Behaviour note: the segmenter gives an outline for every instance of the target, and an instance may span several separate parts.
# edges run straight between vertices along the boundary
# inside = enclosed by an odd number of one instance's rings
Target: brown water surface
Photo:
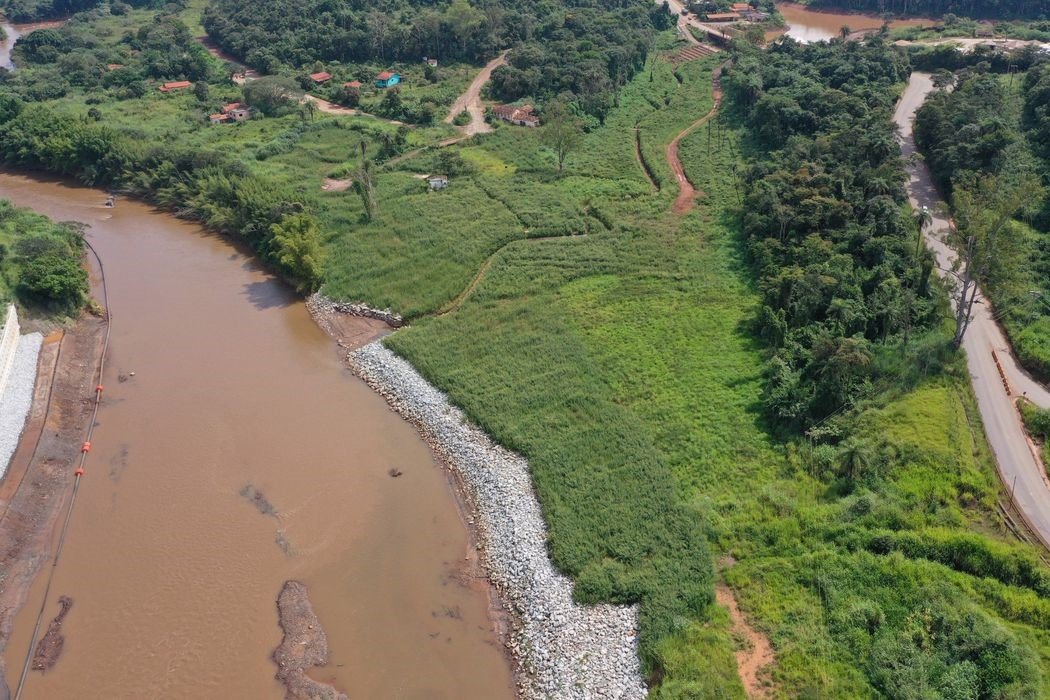
[[[854,32],[881,28],[884,20],[876,15],[856,14],[840,12],[814,11],[803,5],[795,3],[779,3],[775,5],[788,24],[787,31],[777,31],[773,36],[786,34],[803,43],[815,42],[839,37],[841,28],[846,25]],[[890,20],[891,28],[933,24],[934,20],[918,18],[914,19],[898,19]]]
[[[443,471],[413,429],[345,369],[329,338],[313,324],[302,303],[240,250],[195,226],[128,200],[108,210],[100,191],[0,172],[0,196],[57,219],[89,223],[89,237],[105,261],[113,323],[104,405],[43,626],[58,611],[54,601],[64,593],[76,601],[65,623],[66,649],[53,672],[30,674],[24,699],[219,698],[281,699],[270,654],[281,638],[274,602],[284,580],[304,580],[331,646],[330,664],[312,675],[357,698],[512,698],[511,674],[489,617],[487,589],[466,575],[469,539]],[[7,648],[8,682],[14,688],[42,593],[41,575]],[[276,516],[263,514],[239,493],[248,484],[261,491],[276,509]]]

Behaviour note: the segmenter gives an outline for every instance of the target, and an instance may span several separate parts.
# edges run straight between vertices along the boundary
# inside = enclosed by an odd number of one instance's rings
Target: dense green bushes
[[[267,0],[247,5],[237,0],[213,0],[204,15],[204,26],[225,50],[264,72],[277,72],[284,66],[309,67],[318,62],[414,62],[425,56],[440,58],[441,62],[463,60],[474,62],[493,56],[500,48],[513,46],[509,64],[494,71],[490,90],[500,99],[541,98],[567,92],[574,95],[581,111],[602,119],[615,100],[615,93],[642,65],[655,31],[670,26],[673,20],[668,13],[643,0],[623,0],[598,6],[542,0],[519,3],[493,3],[484,8],[456,0],[445,6],[403,0],[381,9],[368,9],[351,2],[312,2],[305,5],[287,0]]]
[[[743,55],[722,77],[729,103],[754,131],[757,150],[744,177],[743,227],[764,300],[755,326],[772,351],[764,402],[768,413],[778,424],[807,429],[854,404],[901,371],[900,365],[888,367],[878,359],[887,343],[904,341],[936,320],[929,282],[931,267],[915,259],[915,234],[902,215],[904,175],[890,118],[893,86],[905,80],[907,68],[897,52],[877,38],[866,43],[800,45],[790,40],[774,45],[767,53]]]
[[[22,303],[43,312],[64,314],[75,313],[85,301],[88,287],[87,273],[80,263],[84,245],[80,231],[71,225],[52,223],[47,219],[28,210],[15,208],[7,200],[0,200],[0,303],[16,299]]]
[[[243,239],[294,282],[307,289],[316,288],[320,282],[319,275],[302,276],[305,270],[318,270],[275,242],[273,225],[282,223],[286,215],[304,213],[305,205],[303,195],[285,190],[250,174],[242,164],[220,153],[137,141],[93,120],[59,115],[43,105],[30,105],[0,126],[0,160],[10,164],[75,177],[86,184],[116,187],[154,202],[182,216],[197,219],[212,229]]]

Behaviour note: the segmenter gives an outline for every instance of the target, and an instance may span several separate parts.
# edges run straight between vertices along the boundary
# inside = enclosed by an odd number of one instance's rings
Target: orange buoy
[[[104,389],[104,385],[100,384],[96,386],[96,392],[97,392],[101,393]]]
[[[78,467],[74,472],[76,476],[81,476],[85,473],[83,468],[82,467]]]
[[[89,441],[85,441],[82,446],[82,452],[89,452],[91,448],[91,444]]]

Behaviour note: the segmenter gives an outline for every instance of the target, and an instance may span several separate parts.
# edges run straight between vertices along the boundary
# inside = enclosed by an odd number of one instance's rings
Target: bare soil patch
[[[733,635],[745,641],[745,648],[736,651],[735,654],[738,671],[748,697],[754,699],[763,699],[769,697],[769,688],[760,678],[761,672],[775,660],[771,645],[767,637],[748,623],[739,608],[732,590],[724,584],[717,584],[716,589],[716,601],[729,609]]]
[[[327,638],[309,601],[306,586],[299,581],[286,581],[277,600],[279,622],[284,634],[282,641],[273,654],[273,659],[278,667],[276,678],[285,686],[287,700],[348,700],[348,696],[307,676],[305,671],[316,666],[324,666],[328,660]]]
[[[325,177],[323,181],[321,188],[322,191],[340,192],[348,190],[353,185],[353,178],[339,179],[329,178]]]

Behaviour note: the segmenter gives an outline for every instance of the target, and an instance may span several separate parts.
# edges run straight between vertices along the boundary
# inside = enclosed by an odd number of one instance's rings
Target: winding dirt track
[[[499,66],[505,64],[509,48],[485,65],[479,72],[465,92],[456,99],[444,121],[451,124],[457,115],[464,111],[468,112],[470,116],[470,121],[466,126],[458,127],[467,137],[482,133],[490,133],[493,129],[484,121],[484,111],[481,99],[481,91],[484,85],[490,80],[492,72]]]
[[[709,112],[682,131],[669,143],[666,149],[666,157],[669,165],[675,175],[679,188],[679,194],[673,206],[673,211],[677,214],[683,214],[692,209],[696,192],[686,175],[678,154],[678,147],[681,140],[690,133],[707,122],[716,114],[721,102],[722,96],[720,78],[725,62],[717,67],[712,71],[713,94],[714,102]]]

